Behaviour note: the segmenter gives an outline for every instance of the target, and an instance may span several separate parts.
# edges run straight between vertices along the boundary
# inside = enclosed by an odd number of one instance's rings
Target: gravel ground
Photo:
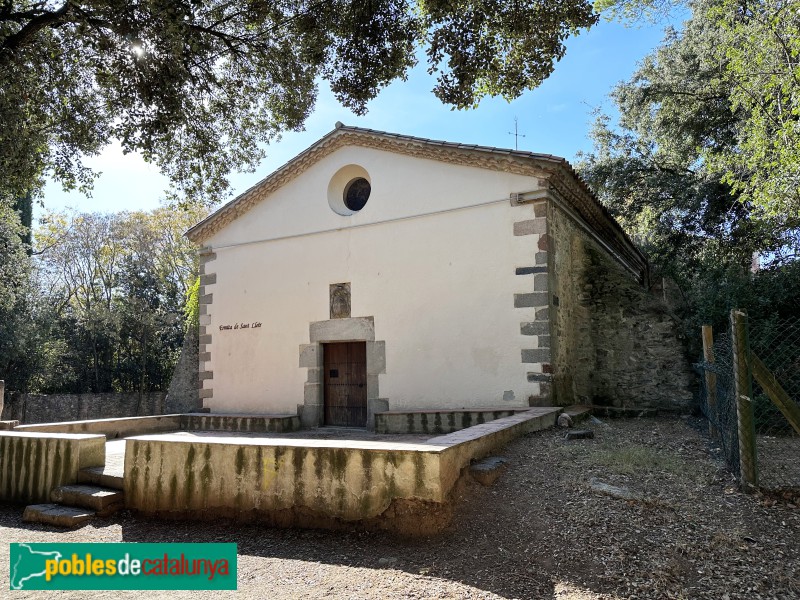
[[[786,600],[800,597],[800,511],[794,504],[738,493],[731,477],[714,459],[706,438],[686,419],[642,419],[594,423],[595,440],[563,441],[563,431],[540,432],[515,441],[504,450],[511,467],[491,488],[472,483],[463,488],[452,527],[432,539],[403,539],[380,533],[279,530],[224,521],[199,523],[138,520],[126,512],[75,531],[61,532],[21,523],[21,508],[0,505],[0,539],[9,542],[178,542],[237,542],[239,550],[239,592],[143,592],[9,593],[12,598],[200,598],[501,598],[583,600],[622,598],[665,598],[725,600],[771,598]],[[628,502],[592,491],[588,483],[592,478],[627,489],[644,499]],[[0,546],[0,590],[8,590],[8,544]]]

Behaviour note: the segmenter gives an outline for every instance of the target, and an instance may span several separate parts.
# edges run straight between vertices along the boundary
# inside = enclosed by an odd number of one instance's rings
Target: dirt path
[[[785,505],[773,505],[735,491],[731,477],[711,458],[705,438],[684,419],[607,421],[594,427],[596,439],[565,442],[560,431],[540,432],[512,443],[503,454],[512,460],[510,468],[492,488],[469,484],[461,498],[456,519],[448,531],[432,539],[400,539],[377,533],[276,530],[228,522],[182,523],[137,520],[125,513],[73,532],[54,532],[20,523],[21,508],[0,505],[0,590],[8,590],[8,542],[72,541],[125,542],[236,542],[239,546],[239,592],[209,594],[164,592],[163,598],[504,598],[578,600],[622,598],[741,599],[773,598],[783,600],[800,598],[800,509]],[[592,478],[639,493],[646,500],[628,502],[591,491],[588,482]],[[38,595],[16,591],[12,597],[143,598],[141,593],[110,592]]]

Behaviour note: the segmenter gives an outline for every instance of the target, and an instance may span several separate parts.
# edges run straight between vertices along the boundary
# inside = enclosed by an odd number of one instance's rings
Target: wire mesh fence
[[[755,321],[714,334],[713,344],[707,343],[706,355],[695,366],[703,381],[700,394],[700,406],[709,422],[711,435],[718,441],[728,465],[743,484],[751,484],[763,490],[785,491],[790,490],[800,491],[800,436],[797,430],[797,417],[800,413],[800,318]]]

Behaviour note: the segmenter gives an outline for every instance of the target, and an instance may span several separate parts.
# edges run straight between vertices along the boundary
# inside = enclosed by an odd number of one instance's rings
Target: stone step
[[[491,486],[495,481],[508,467],[508,460],[502,457],[488,457],[474,463],[470,467],[470,472],[474,479],[484,486]]]
[[[122,491],[93,485],[79,484],[61,486],[51,492],[51,500],[63,505],[91,509],[97,512],[98,516],[109,516],[124,507],[124,495]]]
[[[592,414],[592,407],[588,405],[570,405],[572,406],[565,407],[563,412],[571,418],[573,425],[589,418]]]
[[[118,490],[124,490],[122,473],[118,470],[114,469],[110,469],[108,465],[104,467],[93,467],[82,469],[78,472],[78,482],[83,483],[92,484],[103,487]]]
[[[78,527],[83,525],[95,515],[95,511],[49,503],[45,504],[30,505],[25,508],[23,515],[23,522],[41,523],[60,527]]]

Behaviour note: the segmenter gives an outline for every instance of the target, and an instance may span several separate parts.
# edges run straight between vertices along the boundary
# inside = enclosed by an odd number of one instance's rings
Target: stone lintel
[[[374,317],[355,317],[353,318],[345,318],[314,322],[310,323],[309,333],[311,342],[316,343],[354,341],[375,341],[374,321]]]

